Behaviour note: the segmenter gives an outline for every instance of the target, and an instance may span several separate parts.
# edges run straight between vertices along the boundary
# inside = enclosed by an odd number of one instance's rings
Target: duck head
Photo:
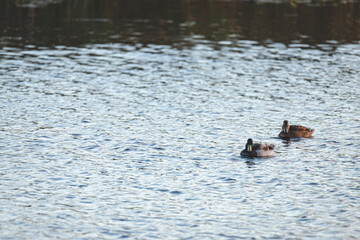
[[[246,146],[246,151],[251,152],[253,148],[253,141],[250,137],[247,141]]]
[[[289,125],[288,120],[284,120],[282,127],[282,130],[284,133],[288,133],[289,131],[290,126]]]

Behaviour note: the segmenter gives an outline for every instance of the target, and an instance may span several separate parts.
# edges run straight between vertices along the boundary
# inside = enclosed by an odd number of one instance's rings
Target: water
[[[121,31],[114,38],[115,25],[106,32],[98,30],[111,23],[104,21],[89,21],[99,18],[86,15],[79,25],[89,27],[93,37],[89,38],[81,32],[59,45],[59,37],[72,23],[65,22],[54,32],[43,26],[44,21],[33,26],[44,35],[28,37],[29,28],[15,27],[3,20],[0,62],[0,239],[121,239],[358,239],[360,235],[360,170],[359,69],[360,45],[356,33],[349,38],[323,35],[324,41],[311,34],[298,40],[291,40],[294,35],[282,34],[283,40],[265,34],[264,39],[249,35],[235,36],[212,31],[208,35],[185,33],[194,27],[186,21],[179,25],[179,32],[164,39],[154,32],[157,28],[151,20],[145,30],[143,21],[126,20]],[[267,159],[247,159],[239,157],[248,137],[276,145],[275,156]],[[315,129],[314,138],[288,142],[277,138],[284,118],[295,124],[301,124]],[[54,8],[66,9],[71,4],[65,1],[40,8],[8,6],[26,13],[34,11],[41,20],[50,18],[41,14]],[[280,7],[287,9],[287,4],[261,4],[237,2],[217,2],[222,6],[235,5],[240,9],[248,4],[258,9]],[[294,9],[323,10],[329,8],[301,5]],[[204,1],[188,1],[191,10]],[[346,4],[331,9],[347,8]]]

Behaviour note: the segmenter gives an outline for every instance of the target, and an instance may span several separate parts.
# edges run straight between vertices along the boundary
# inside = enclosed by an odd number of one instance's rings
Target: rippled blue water
[[[194,47],[178,49],[163,45],[134,46],[123,44],[88,45],[81,47],[68,47],[42,48],[28,45],[23,49],[3,47],[0,51],[0,85],[0,230],[2,239],[58,238],[77,239],[149,239],[154,238],[167,239],[357,239],[360,235],[360,168],[359,71],[360,47],[356,44],[341,45],[334,43],[312,46],[301,44],[284,45],[275,43],[264,46],[252,41],[222,42],[210,42],[200,37],[189,39]],[[316,129],[313,139],[288,142],[276,138],[284,119]],[[239,155],[249,137],[276,145],[275,157],[266,159],[243,159]]]

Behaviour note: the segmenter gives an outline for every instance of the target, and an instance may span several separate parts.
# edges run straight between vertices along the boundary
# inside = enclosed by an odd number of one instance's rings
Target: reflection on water
[[[0,1],[1,22],[0,81],[0,238],[89,239],[184,239],[357,239],[360,233],[358,210],[360,202],[360,156],[359,83],[360,75],[359,64],[360,50],[357,34],[358,28],[345,29],[357,21],[358,3],[301,4],[297,5],[230,1],[139,1],[146,5],[129,1],[67,1],[42,7],[16,6],[10,1]],[[243,159],[239,155],[249,137],[276,145],[274,157],[265,159]],[[284,119],[316,129],[313,138],[287,142],[277,138]],[[339,36],[335,18],[344,9],[354,9],[343,15],[353,20],[345,24],[343,31],[350,33]],[[317,23],[310,24],[311,16],[332,20],[332,25],[319,32]],[[310,22],[296,25],[305,15]],[[293,26],[294,32],[284,31],[286,24]],[[282,11],[295,11],[288,16]],[[275,15],[280,17],[268,23]],[[292,21],[281,21],[286,17]]]
[[[255,40],[263,44],[271,42],[281,42],[287,44],[292,42],[309,44],[326,42],[330,40],[336,43],[360,41],[360,3],[356,1],[343,2],[335,1],[318,1],[310,3],[298,1],[276,3],[249,1],[209,1],[205,0],[191,1],[175,0],[177,1],[159,0],[149,1],[145,0],[137,1],[128,0],[118,1],[76,0],[61,1],[61,4],[50,4],[40,8],[29,7],[38,1],[17,1],[5,0],[0,2],[0,23],[1,45],[12,46],[20,44],[49,45],[77,45],[87,43],[99,43],[120,42],[134,44],[146,44],[150,43],[176,45],[190,44],[185,39],[195,36],[208,40],[215,41]],[[46,0],[39,3],[47,3]]]

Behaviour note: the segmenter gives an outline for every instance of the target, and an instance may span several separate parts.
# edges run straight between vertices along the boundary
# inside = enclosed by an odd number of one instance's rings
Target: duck
[[[289,125],[289,124],[288,120],[284,120],[282,127],[282,131],[280,132],[278,136],[281,138],[310,138],[315,130],[310,128],[298,125]]]
[[[260,143],[253,143],[253,141],[250,137],[246,142],[245,149],[241,152],[241,156],[246,157],[272,157],[274,154],[274,147],[276,147],[272,144]]]

